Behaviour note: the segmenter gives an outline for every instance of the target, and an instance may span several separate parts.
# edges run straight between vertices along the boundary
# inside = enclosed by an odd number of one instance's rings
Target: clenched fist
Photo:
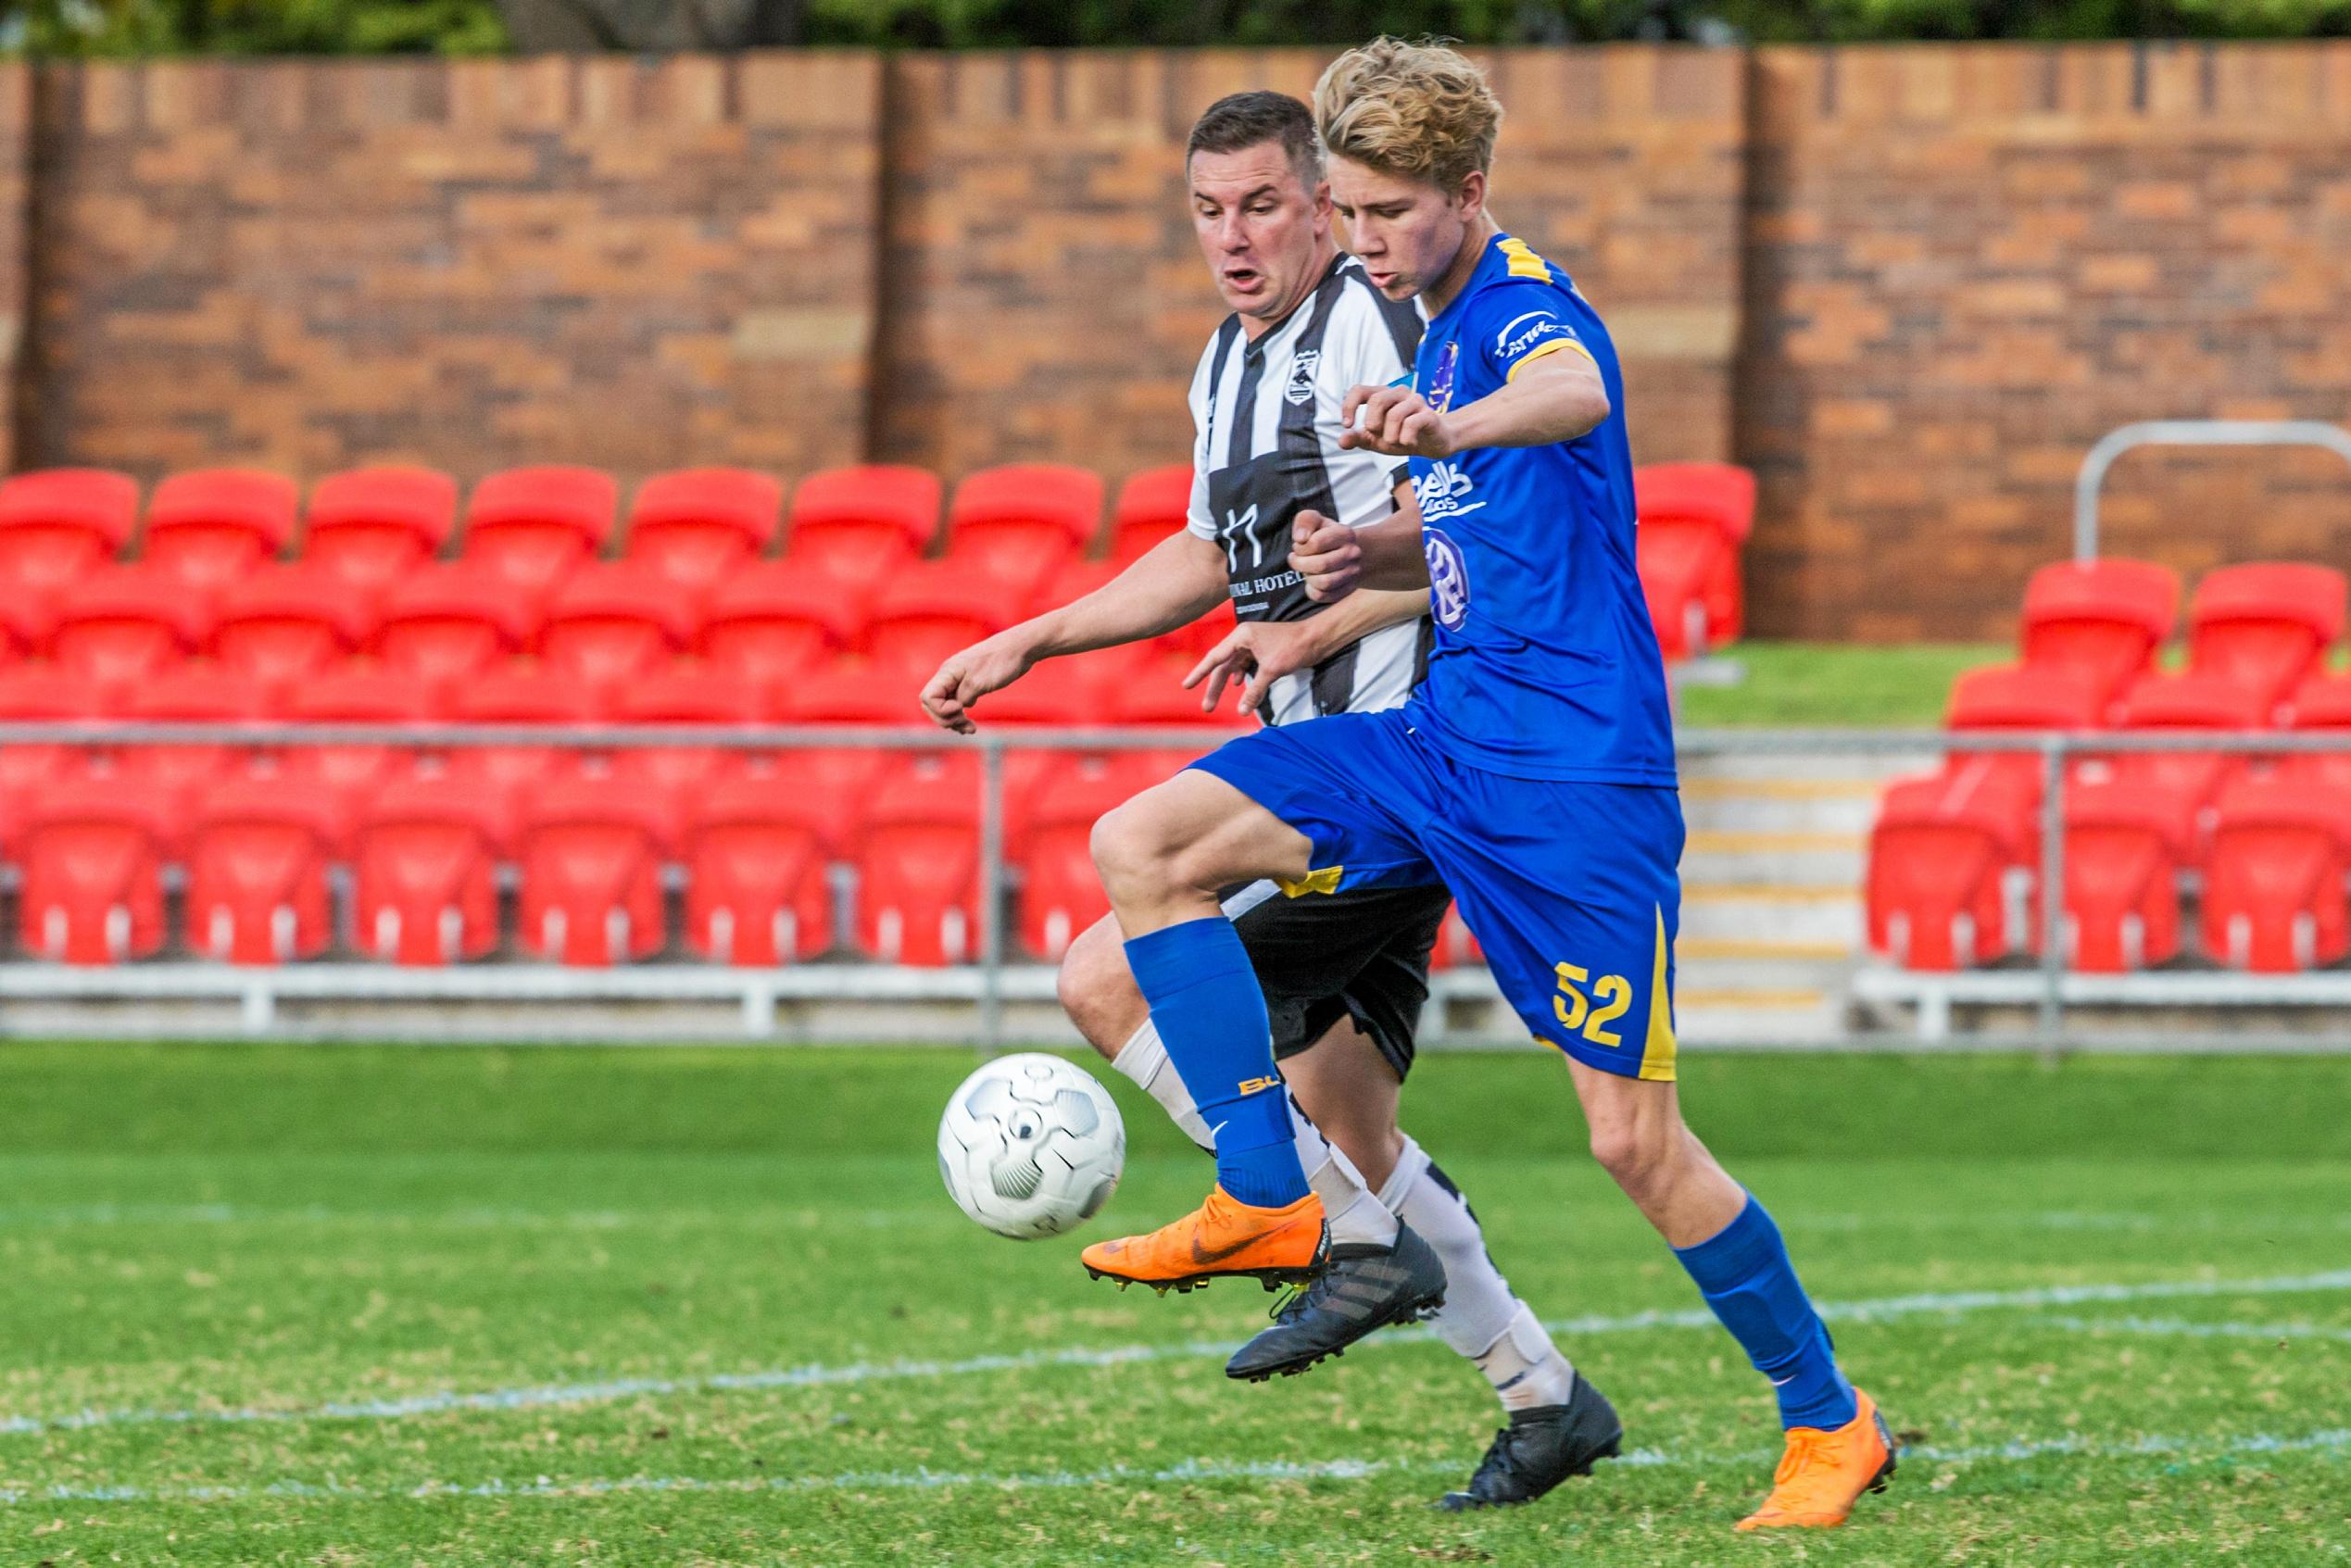
[[[1362,548],[1353,529],[1310,508],[1298,513],[1293,523],[1293,546],[1289,562],[1301,574],[1307,596],[1317,602],[1331,602],[1345,596],[1358,586],[1363,569]]]

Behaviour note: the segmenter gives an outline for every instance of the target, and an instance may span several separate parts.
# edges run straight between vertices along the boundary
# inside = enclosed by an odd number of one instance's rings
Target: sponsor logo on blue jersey
[[[1442,532],[1432,527],[1424,529],[1423,539],[1430,585],[1432,611],[1438,621],[1448,629],[1458,628],[1465,618],[1471,594],[1466,568],[1461,548]]]
[[[1430,373],[1429,383],[1424,399],[1432,409],[1441,412],[1448,410],[1454,387],[1458,364],[1458,343],[1449,339],[1443,345]]]
[[[1470,499],[1474,486],[1463,465],[1441,459],[1432,461],[1414,480],[1415,497],[1425,521],[1455,517],[1482,508],[1484,501]]]
[[[1576,340],[1574,330],[1546,308],[1524,313],[1510,321],[1496,335],[1496,356],[1504,364],[1512,363],[1540,344],[1553,339]]]

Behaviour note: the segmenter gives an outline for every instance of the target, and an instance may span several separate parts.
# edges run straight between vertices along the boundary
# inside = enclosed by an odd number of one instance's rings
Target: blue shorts
[[[1283,887],[1293,897],[1352,888],[1441,884],[1451,889],[1507,1001],[1535,1035],[1592,1068],[1629,1077],[1669,1082],[1676,1076],[1672,993],[1684,829],[1677,790],[1662,785],[1522,780],[1466,766],[1445,756],[1393,709],[1263,730],[1236,739],[1191,766],[1230,784],[1312,840],[1311,875]]]

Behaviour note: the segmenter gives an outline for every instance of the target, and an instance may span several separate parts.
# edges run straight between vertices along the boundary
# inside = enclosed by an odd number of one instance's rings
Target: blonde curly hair
[[[1414,43],[1384,35],[1339,57],[1323,72],[1314,94],[1316,129],[1329,153],[1402,178],[1426,182],[1449,191],[1457,189],[1469,171],[1489,169],[1503,111],[1479,67],[1436,39]]]

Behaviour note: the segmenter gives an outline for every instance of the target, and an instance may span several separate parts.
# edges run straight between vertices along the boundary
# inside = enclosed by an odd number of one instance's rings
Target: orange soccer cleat
[[[1788,1429],[1784,1455],[1776,1472],[1773,1490],[1761,1507],[1736,1526],[1741,1531],[1789,1527],[1831,1527],[1843,1524],[1862,1493],[1883,1491],[1896,1469],[1896,1454],[1891,1435],[1872,1399],[1856,1388],[1857,1412],[1852,1421],[1833,1431],[1802,1426]]]
[[[1270,1288],[1308,1280],[1320,1264],[1326,1249],[1325,1215],[1319,1198],[1310,1195],[1276,1210],[1240,1204],[1217,1185],[1197,1211],[1146,1236],[1124,1237],[1093,1244],[1083,1250],[1082,1261],[1092,1277],[1149,1285],[1160,1290],[1189,1290],[1221,1277],[1254,1277]]]

